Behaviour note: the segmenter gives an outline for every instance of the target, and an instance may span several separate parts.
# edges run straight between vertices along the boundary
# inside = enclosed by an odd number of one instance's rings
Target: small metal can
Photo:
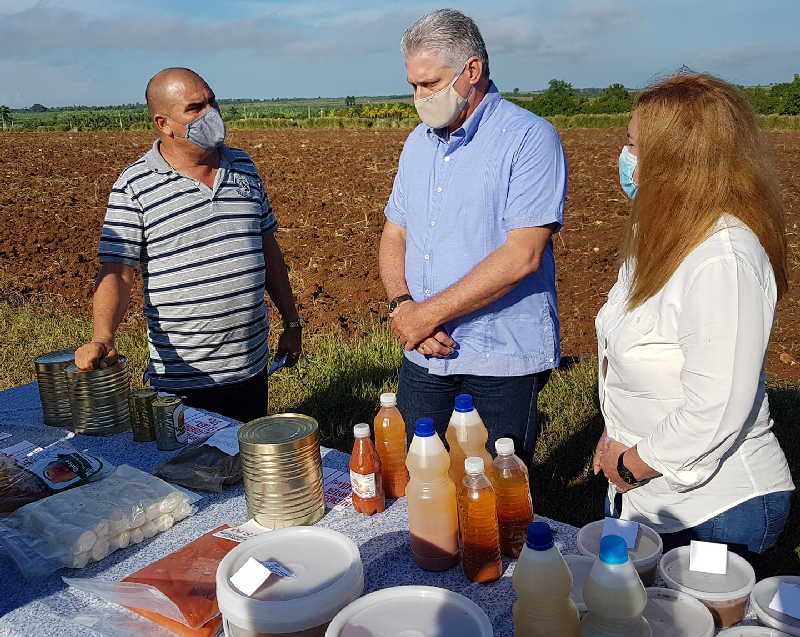
[[[186,445],[188,440],[184,417],[184,409],[181,399],[176,396],[162,396],[155,399],[152,404],[152,409],[157,449],[165,451],[178,449]]]
[[[153,389],[149,388],[131,391],[129,397],[129,403],[130,419],[134,442],[150,442],[156,440],[153,416],[153,403],[157,396],[157,392]]]

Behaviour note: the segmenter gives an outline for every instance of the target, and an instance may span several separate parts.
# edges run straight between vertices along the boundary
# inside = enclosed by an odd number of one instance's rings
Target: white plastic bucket
[[[739,626],[720,631],[717,637],[788,637],[787,634],[771,628],[759,626]]]
[[[700,601],[685,593],[675,590],[659,587],[646,588],[648,596],[648,603],[643,615],[649,622],[652,632],[652,637],[713,637],[715,630],[714,621],[710,612]]]
[[[800,576],[780,576],[767,578],[757,583],[750,596],[750,602],[760,621],[765,625],[783,632],[779,634],[800,635],[800,619],[770,609],[769,606],[781,583],[796,585],[800,585]]]
[[[636,546],[629,550],[629,556],[645,587],[652,586],[655,582],[656,571],[663,551],[663,542],[659,534],[644,524],[639,524],[639,533]],[[599,552],[601,538],[604,524],[604,520],[597,520],[586,525],[579,530],[577,537],[577,547],[580,553],[589,557],[596,558]]]
[[[242,543],[227,554],[218,567],[216,577],[217,597],[226,637],[270,637],[274,635],[300,637],[322,637],[329,622],[343,608],[362,594],[364,585],[363,568],[358,548],[353,541],[340,533],[328,529],[313,527],[290,527],[254,537]],[[250,557],[260,561],[277,561],[296,576],[281,578],[274,574],[250,597],[245,596],[231,584],[230,579]]]

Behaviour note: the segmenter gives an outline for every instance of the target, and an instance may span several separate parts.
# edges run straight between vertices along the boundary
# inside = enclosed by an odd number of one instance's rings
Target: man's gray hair
[[[421,51],[429,50],[438,52],[445,64],[458,72],[470,57],[478,57],[483,63],[485,77],[489,77],[489,64],[488,55],[484,41],[476,24],[471,18],[454,9],[441,9],[425,15],[405,31],[401,43],[401,50],[404,58]]]

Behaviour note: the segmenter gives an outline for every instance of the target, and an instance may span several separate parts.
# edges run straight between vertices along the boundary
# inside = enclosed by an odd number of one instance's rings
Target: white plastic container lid
[[[498,438],[495,443],[495,449],[498,455],[509,456],[515,453],[515,447],[513,439],[505,437],[507,438]]]
[[[352,540],[333,530],[314,527],[290,527],[254,537],[242,543],[227,554],[218,566],[216,577],[217,599],[221,613],[227,621],[242,629],[263,633],[288,633],[311,629],[329,622],[340,610],[362,594],[364,585],[363,568],[358,548]],[[250,597],[246,597],[230,584],[230,578],[251,557],[263,561],[277,561],[296,576],[281,578],[274,574]]]
[[[365,423],[359,423],[354,426],[353,430],[355,438],[362,438],[369,437],[371,433],[369,425]]]
[[[800,585],[800,576],[781,576],[767,578],[757,583],[750,596],[750,601],[753,608],[761,622],[784,633],[791,635],[800,635],[800,620],[789,615],[772,610],[768,607],[781,584]]]
[[[643,614],[649,623],[652,631],[652,637],[713,637],[715,630],[713,617],[708,609],[699,601],[686,593],[662,587],[647,587],[648,603]]]
[[[660,558],[663,550],[663,542],[658,533],[644,524],[640,524],[637,544],[633,549],[629,549],[629,556],[638,570],[654,567]],[[604,520],[597,520],[586,525],[579,530],[577,537],[577,547],[580,553],[592,557],[596,557],[600,549],[600,543],[604,524]]]
[[[396,406],[397,402],[395,393],[391,393],[387,392],[380,395],[380,403],[382,407],[390,408]]]
[[[737,626],[719,632],[717,637],[787,637],[787,634],[774,629],[760,626]]]
[[[483,458],[479,457],[469,457],[465,459],[465,472],[470,475],[478,475],[484,472],[485,468]]]
[[[426,586],[402,586],[380,590],[365,596],[349,605],[336,616],[328,627],[325,637],[452,637],[493,637],[492,626],[486,614],[474,602],[459,594],[441,588]]]
[[[659,573],[669,588],[681,591],[700,599],[711,602],[723,602],[736,600],[748,596],[755,586],[755,574],[751,565],[742,557],[734,553],[728,552],[728,566],[726,575],[689,571],[690,546],[682,546],[670,551],[663,556],[659,564]]]
[[[569,554],[563,556],[572,574],[573,580],[573,584],[571,594],[571,598],[579,612],[584,613],[588,610],[583,599],[583,591],[584,585],[589,576],[590,572],[596,558],[583,555],[575,555]]]

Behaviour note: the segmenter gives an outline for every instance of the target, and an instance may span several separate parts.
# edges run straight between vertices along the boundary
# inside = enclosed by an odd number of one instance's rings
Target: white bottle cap
[[[484,473],[484,462],[482,458],[478,457],[469,457],[465,459],[465,473],[472,475],[478,475]]]
[[[396,406],[397,402],[395,393],[383,393],[380,397],[380,403],[382,407],[390,408]]]
[[[514,441],[510,438],[501,438],[496,440],[495,444],[495,448],[498,455],[506,456],[514,454],[515,450]]]
[[[368,424],[364,423],[361,423],[354,426],[353,430],[355,438],[364,438],[370,436],[370,428]]]

